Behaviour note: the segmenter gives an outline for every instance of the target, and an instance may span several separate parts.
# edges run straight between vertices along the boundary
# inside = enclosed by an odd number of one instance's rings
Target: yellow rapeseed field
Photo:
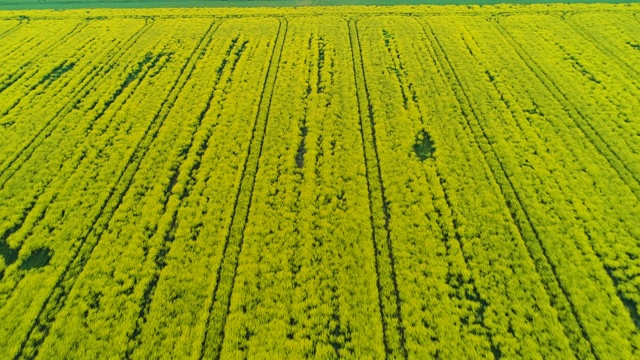
[[[462,359],[640,359],[640,5],[491,6],[89,10],[0,12],[0,359],[239,359],[243,358]]]

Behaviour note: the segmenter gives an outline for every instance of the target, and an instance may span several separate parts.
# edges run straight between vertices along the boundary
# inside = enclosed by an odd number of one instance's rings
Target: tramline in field
[[[0,329],[0,352],[7,358],[307,358],[531,358],[630,359],[640,357],[640,139],[640,7],[633,5],[540,5],[536,6],[259,9],[104,10],[0,12]]]

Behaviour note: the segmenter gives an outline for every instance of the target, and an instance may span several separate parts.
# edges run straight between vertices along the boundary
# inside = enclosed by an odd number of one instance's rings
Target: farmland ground
[[[271,358],[531,358],[630,359],[640,357],[640,90],[640,24],[637,5],[564,5],[481,7],[345,7],[323,8],[74,10],[70,11],[0,11],[0,254],[0,351],[6,358],[237,358],[265,356]]]

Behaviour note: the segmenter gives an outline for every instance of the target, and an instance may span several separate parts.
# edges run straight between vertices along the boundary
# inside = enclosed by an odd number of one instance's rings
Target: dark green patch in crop
[[[317,78],[317,93],[320,93],[319,94],[324,92],[324,87],[322,84],[322,71],[324,66],[325,56],[325,43],[323,37],[319,37],[318,48],[318,55]]]
[[[102,116],[106,111],[126,89],[137,79],[142,76],[146,75],[145,69],[148,65],[147,71],[152,68],[155,67],[160,60],[165,54],[158,54],[154,56],[153,54],[148,52],[145,55],[143,59],[137,63],[136,67],[128,74],[124,81],[120,86],[111,96],[105,103],[102,112],[99,113],[98,117]]]
[[[300,143],[297,151],[295,160],[298,168],[303,168],[304,164],[304,156],[307,150],[306,151],[305,141],[307,133],[307,128],[306,126],[302,126],[301,131],[301,135],[302,139]]]
[[[490,82],[494,82],[496,78],[496,76],[489,71],[487,71],[489,70],[485,71],[485,73],[488,77]]]
[[[619,279],[614,272],[614,269],[608,266],[605,266],[605,270],[613,282],[614,286],[618,289],[617,294],[619,298],[623,304],[627,309],[632,320],[637,328],[640,329],[640,314],[638,310],[638,307],[635,301],[622,292],[619,288],[620,279]]]
[[[640,50],[640,44],[630,43],[631,42],[627,42],[625,43],[631,47],[636,50]]]
[[[3,241],[4,242],[0,242],[0,256],[4,259],[5,265],[6,266],[13,264],[17,259],[18,255],[19,249],[14,249],[10,247],[7,243]]]
[[[432,157],[435,150],[432,138],[430,136],[425,130],[421,130],[416,137],[416,141],[413,147],[416,154],[421,161],[423,161],[430,157]]]
[[[13,249],[15,248],[10,247],[7,241],[10,235],[17,231],[21,226],[18,224],[6,230],[0,237],[0,255],[4,260],[5,266],[8,266],[14,263],[17,259],[20,248]],[[2,279],[2,274],[0,274],[0,279]]]
[[[48,265],[53,253],[49,248],[43,247],[44,248],[39,248],[33,251],[20,265],[20,269],[25,270],[29,270],[34,269],[41,268]]]
[[[61,64],[55,68],[48,74],[42,79],[41,83],[50,82],[51,82],[59,78],[67,72],[73,69],[75,65],[75,63],[71,62],[69,63],[65,63]]]

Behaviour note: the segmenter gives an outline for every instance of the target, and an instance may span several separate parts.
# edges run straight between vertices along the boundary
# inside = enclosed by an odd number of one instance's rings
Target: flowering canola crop
[[[640,355],[640,5],[533,5],[484,7],[356,7],[277,9],[163,9],[0,12],[0,328],[0,353],[6,359],[299,358],[440,358],[633,359]]]

